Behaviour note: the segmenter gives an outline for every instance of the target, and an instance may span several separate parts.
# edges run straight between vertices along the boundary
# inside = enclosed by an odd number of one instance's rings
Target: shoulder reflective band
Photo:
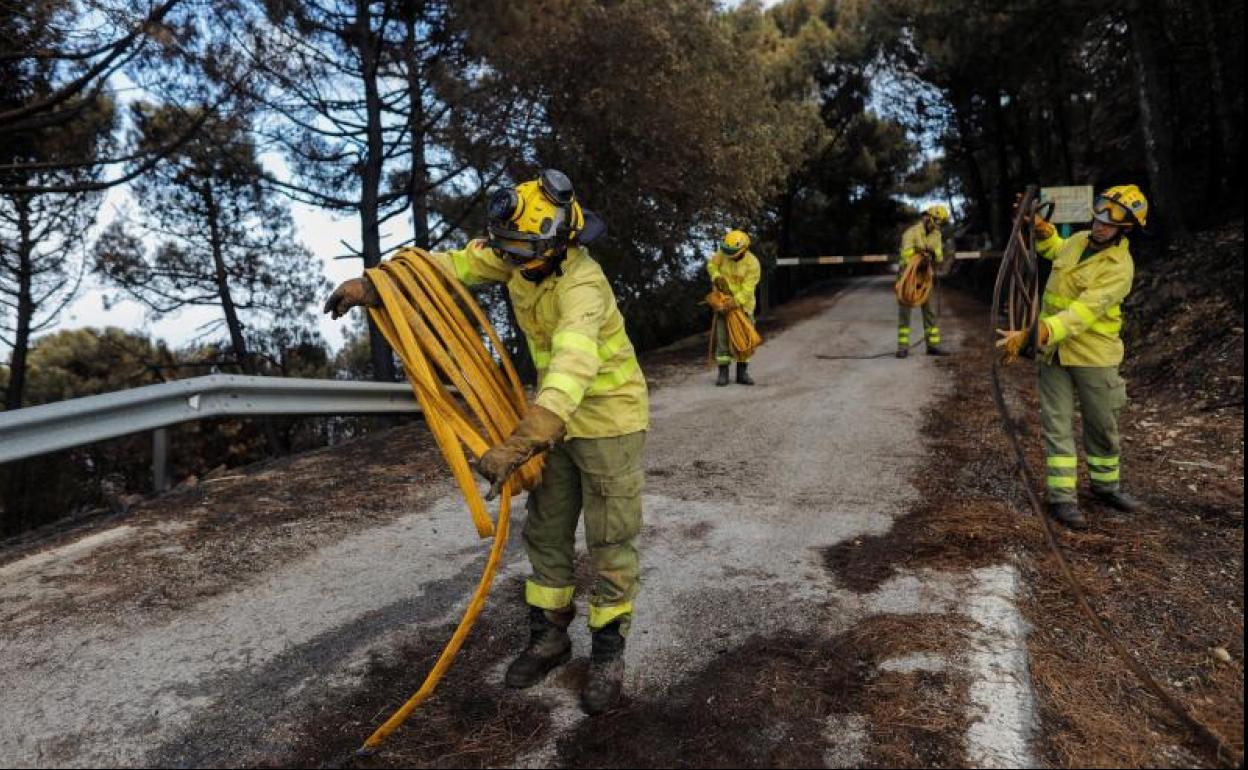
[[[598,346],[596,340],[586,335],[572,331],[565,331],[555,334],[552,340],[552,348],[556,351],[567,349],[585,353],[596,358],[598,357]]]
[[[471,284],[477,282],[478,278],[471,270],[468,259],[467,250],[470,246],[464,249],[451,252],[451,258],[455,269],[456,275],[463,284]]]

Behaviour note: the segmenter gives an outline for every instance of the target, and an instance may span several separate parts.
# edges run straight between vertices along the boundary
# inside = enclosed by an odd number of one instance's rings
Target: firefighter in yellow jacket
[[[912,260],[921,258],[932,259],[937,266],[943,261],[942,227],[948,223],[950,217],[948,207],[936,203],[925,210],[921,220],[904,231],[899,254],[900,268],[903,272]],[[922,305],[921,312],[925,335],[926,351],[928,355],[945,355],[944,349],[940,347],[941,339],[937,316],[933,305],[936,298],[934,289],[927,301]],[[908,357],[911,341],[911,325],[912,307],[899,303],[898,345],[895,357],[904,358]]]
[[[1093,496],[1106,505],[1125,512],[1137,511],[1141,503],[1121,490],[1119,412],[1127,402],[1126,386],[1118,370],[1124,357],[1122,304],[1132,287],[1134,268],[1126,233],[1147,226],[1148,201],[1136,185],[1110,187],[1095,200],[1092,228],[1063,239],[1049,222],[1036,219],[1037,253],[1054,264],[1044,293],[1038,333],[1040,409],[1046,449],[1048,514],[1054,519],[1075,529],[1087,526],[1077,503],[1078,460],[1073,428],[1074,403],[1077,395],[1083,419],[1083,440]],[[999,331],[1007,360],[1014,358],[1026,343],[1027,329],[1011,332]]]
[[[761,267],[758,259],[749,249],[751,238],[741,230],[733,230],[726,234],[707,264],[707,269],[713,286],[731,298],[729,308],[740,307],[753,323],[756,304],[755,291],[761,277]],[[728,386],[730,365],[736,360],[736,383],[747,386],[755,384],[748,371],[749,359],[738,359],[730,344],[727,323],[724,312],[717,312],[714,321],[714,332],[715,354],[718,367],[717,386]]]
[[[608,280],[585,246],[606,230],[600,219],[581,207],[568,176],[548,168],[537,179],[495,193],[488,202],[488,239],[474,240],[460,250],[433,254],[465,284],[505,283],[538,374],[537,398],[511,436],[483,455],[477,467],[491,482],[501,482],[534,454],[548,448],[541,483],[529,495],[523,536],[532,571],[524,595],[529,606],[530,642],[505,672],[508,686],[531,687],[572,656],[567,629],[574,615],[574,540],[579,516],[584,515],[587,545],[595,575],[589,599],[589,626],[592,632],[591,669],[581,696],[584,709],[592,715],[606,710],[620,698],[624,669],[623,653],[639,586],[639,557],[634,541],[642,524],[643,444],[649,421],[647,387]],[[342,284],[325,305],[337,317],[355,305],[379,305],[374,288],[364,276]]]

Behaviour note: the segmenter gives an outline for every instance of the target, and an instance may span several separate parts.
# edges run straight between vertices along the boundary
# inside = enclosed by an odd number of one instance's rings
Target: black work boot
[[[933,344],[929,344],[926,349],[926,354],[930,356],[945,356],[949,355],[948,351],[938,345]]]
[[[718,376],[715,384],[718,387],[723,387],[728,385],[730,380],[730,366],[727,364],[720,364],[718,367]]]
[[[624,671],[624,654],[625,640],[620,630],[620,621],[616,620],[600,629],[592,632],[592,648],[589,672],[581,695],[583,708],[587,714],[595,715],[605,712],[617,703],[621,694]]]
[[[554,668],[568,661],[571,657],[571,641],[566,630],[576,611],[570,606],[564,610],[552,611],[530,606],[530,627],[531,631],[529,644],[509,666],[505,676],[505,685],[515,688],[526,688],[537,684]]]
[[[748,372],[748,363],[742,362],[738,362],[736,366],[736,384],[751,386],[755,384],[754,380],[750,376]]]
[[[1122,512],[1133,513],[1142,509],[1143,505],[1138,499],[1120,490],[1097,490],[1093,489],[1094,499],[1103,504]]]
[[[1047,508],[1047,513],[1051,518],[1072,529],[1083,529],[1087,527],[1087,522],[1075,502],[1049,502]]]
[[[908,357],[909,351],[908,347],[901,346],[897,348],[896,354],[896,358],[900,359],[904,359]]]

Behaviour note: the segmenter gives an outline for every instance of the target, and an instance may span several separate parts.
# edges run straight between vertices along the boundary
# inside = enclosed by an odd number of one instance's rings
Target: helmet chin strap
[[[561,270],[561,266],[566,257],[566,250],[555,256],[548,258],[536,258],[525,263],[519,267],[519,271],[524,278],[534,283],[538,283],[554,273]]]

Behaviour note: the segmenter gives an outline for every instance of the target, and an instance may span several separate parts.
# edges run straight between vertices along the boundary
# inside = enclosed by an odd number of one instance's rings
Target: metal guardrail
[[[869,255],[828,256],[780,258],[776,260],[776,266],[797,266],[818,265],[888,263],[895,260],[897,256],[890,254],[871,254]],[[1003,253],[999,251],[956,251],[953,257],[958,260],[966,260],[1000,258]]]
[[[216,374],[81,398],[0,413],[0,464],[124,435],[150,430],[154,430],[154,469],[157,490],[164,487],[163,468],[167,445],[166,427],[190,420],[224,416],[241,417],[288,415],[406,413],[421,411],[409,385],[401,383],[383,383]]]

